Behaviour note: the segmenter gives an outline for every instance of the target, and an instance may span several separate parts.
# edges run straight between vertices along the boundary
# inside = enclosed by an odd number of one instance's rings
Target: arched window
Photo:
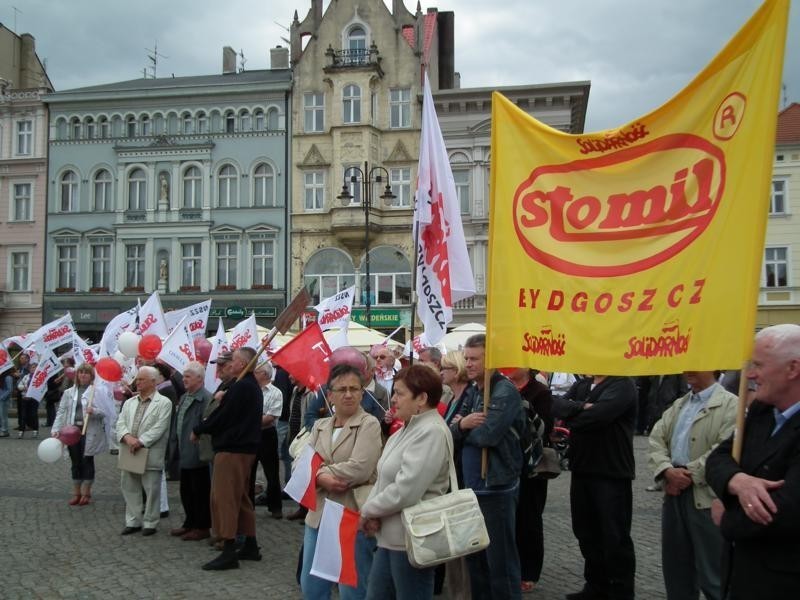
[[[81,124],[80,120],[75,116],[71,121],[70,130],[70,139],[77,140],[81,138]]]
[[[56,140],[64,140],[68,139],[68,124],[65,118],[59,118],[56,122]]]
[[[209,132],[208,125],[208,120],[206,115],[203,111],[197,114],[197,132],[201,134],[205,134]]]
[[[109,122],[107,117],[100,117],[98,121],[99,125],[99,133],[101,139],[105,139],[109,137]]]
[[[312,297],[312,304],[318,304],[320,300],[331,296],[353,285],[355,281],[355,274],[352,261],[349,256],[340,250],[328,248],[317,252],[308,259],[304,268],[304,284]]]
[[[60,212],[72,212],[78,210],[78,178],[74,171],[69,170],[63,173],[60,182],[61,195],[60,200]]]
[[[127,137],[136,137],[136,120],[134,116],[128,116],[126,120],[126,133]]]
[[[224,125],[224,133],[235,133],[236,123],[236,117],[233,111],[229,111],[225,114]]]
[[[182,133],[186,135],[193,134],[194,132],[194,121],[192,116],[189,112],[185,112],[182,117]]]
[[[93,184],[93,210],[98,211],[107,211],[112,210],[113,197],[111,192],[112,188],[112,179],[108,170],[104,169],[100,169],[95,173]]]
[[[136,168],[128,175],[128,210],[135,211],[144,211],[146,208],[146,186],[147,182],[145,173],[142,169]]]
[[[267,130],[274,131],[279,129],[279,117],[278,110],[273,108],[267,112]]]
[[[95,123],[93,117],[87,117],[84,124],[85,130],[85,134],[87,139],[95,139]]]
[[[263,110],[259,109],[254,112],[254,127],[255,131],[264,131],[265,127],[265,118]]]
[[[261,163],[255,168],[253,176],[253,183],[254,187],[253,196],[253,206],[260,207],[275,206],[275,195],[274,184],[275,180],[273,167],[266,163]]]
[[[200,169],[194,166],[185,170],[183,177],[183,208],[200,208],[202,204],[202,185]]]
[[[348,46],[348,51],[345,60],[345,64],[363,64],[367,61],[366,38],[366,33],[362,26],[355,26],[349,31],[347,40]]]
[[[410,262],[403,253],[396,248],[388,246],[381,246],[370,250],[370,272],[369,277],[370,287],[369,294],[371,306],[380,305],[388,305],[411,304],[411,287],[412,283]],[[366,266],[363,257],[360,264],[360,296],[361,304],[366,304],[367,294],[367,287]]]
[[[251,131],[251,117],[249,111],[243,110],[240,114],[240,128],[239,130],[243,132],[247,132]]]
[[[140,135],[144,136],[148,136],[152,134],[151,123],[150,119],[148,115],[142,115],[140,121]]]
[[[238,206],[237,197],[238,199],[237,190],[238,173],[232,165],[225,165],[219,170],[218,177],[218,206],[221,208],[229,208]]]
[[[361,119],[361,91],[359,87],[351,84],[344,87],[343,94],[343,122],[347,124],[350,123],[359,123]]]

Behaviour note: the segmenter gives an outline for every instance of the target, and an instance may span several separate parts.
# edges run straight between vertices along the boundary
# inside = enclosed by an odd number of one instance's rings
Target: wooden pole
[[[748,380],[746,375],[750,361],[745,361],[742,366],[739,385],[739,398],[732,451],[732,457],[738,463],[740,462],[743,442],[745,414],[747,401],[748,389]]]
[[[490,397],[490,381],[493,370],[485,369],[484,373],[483,402],[483,412],[485,416],[488,412]],[[481,467],[481,478],[485,480],[488,470],[488,448],[484,447],[482,450]]]
[[[92,408],[95,394],[95,387],[94,383],[92,383],[90,396],[87,405],[87,409]],[[86,434],[89,418],[89,414],[84,414],[84,422],[82,427],[82,431],[81,435],[83,436]],[[77,401],[80,402],[80,398],[78,398]]]

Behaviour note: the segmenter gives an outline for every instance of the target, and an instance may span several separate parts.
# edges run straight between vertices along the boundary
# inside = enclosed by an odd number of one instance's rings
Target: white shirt
[[[263,398],[263,415],[273,415],[276,419],[280,417],[282,410],[283,396],[280,390],[271,383],[262,388]],[[274,423],[269,427],[275,427]]]

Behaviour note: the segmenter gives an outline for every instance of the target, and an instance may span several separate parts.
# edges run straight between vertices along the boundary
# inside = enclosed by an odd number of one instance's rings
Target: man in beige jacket
[[[700,589],[708,600],[721,600],[720,575],[723,539],[711,516],[712,503],[719,502],[705,480],[705,461],[713,449],[730,435],[735,425],[737,397],[717,384],[714,371],[692,371],[684,373],[691,391],[671,405],[654,425],[649,438],[650,445],[649,466],[656,480],[661,482],[665,494],[662,512],[662,555],[663,573],[668,600],[698,598]]]
[[[172,404],[170,400],[156,391],[156,383],[159,373],[154,367],[144,366],[139,369],[135,380],[138,394],[125,402],[118,418],[116,429],[116,439],[121,443],[120,454],[124,452],[137,453],[146,448],[148,453],[144,473],[140,475],[121,469],[121,489],[126,505],[126,526],[121,533],[127,535],[141,531],[144,536],[154,535],[160,516],[161,473],[164,465],[164,459],[172,410]],[[142,491],[146,494],[146,502],[142,516]]]

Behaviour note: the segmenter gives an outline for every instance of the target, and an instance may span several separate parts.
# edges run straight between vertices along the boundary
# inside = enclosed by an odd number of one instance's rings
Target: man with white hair
[[[280,390],[272,384],[274,370],[271,364],[266,360],[255,366],[254,375],[263,393],[263,407],[261,421],[261,441],[256,460],[253,464],[251,476],[251,485],[254,485],[258,464],[260,463],[266,479],[266,491],[253,500],[255,504],[266,504],[272,518],[278,519],[282,518],[282,505],[279,469],[278,438],[276,424],[282,412],[283,396]]]
[[[158,393],[156,389],[159,373],[154,367],[143,366],[138,369],[135,381],[138,394],[124,403],[116,425],[116,438],[121,444],[120,453],[127,452],[134,453],[147,451],[145,470],[141,475],[121,469],[121,489],[126,505],[126,525],[121,534],[128,535],[141,531],[143,536],[154,535],[160,518],[161,473],[163,467],[173,403],[168,398]],[[146,495],[146,504],[142,515],[142,490]]]
[[[718,446],[706,461],[706,479],[725,506],[712,514],[728,544],[723,561],[723,597],[732,600],[748,598],[796,598],[800,588],[800,451],[800,325],[783,324],[765,328],[757,334],[747,378],[756,384],[755,400],[750,405],[744,426],[742,455],[738,463],[732,457],[733,436]]]

